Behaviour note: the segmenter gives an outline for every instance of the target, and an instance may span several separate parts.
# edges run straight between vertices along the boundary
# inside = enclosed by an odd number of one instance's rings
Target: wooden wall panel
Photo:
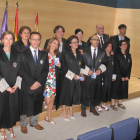
[[[95,33],[95,27],[97,23],[101,23],[105,25],[105,33],[112,35],[114,34],[114,28],[115,24],[114,23],[115,21],[116,9],[102,6],[87,4],[62,0],[39,0],[41,1],[35,0],[18,0],[19,3],[19,27],[25,25],[29,26],[33,31],[34,29],[35,12],[36,8],[36,7],[38,3],[39,20],[39,30],[42,35],[42,40],[41,47],[43,47],[46,39],[54,36],[53,31],[53,30],[56,25],[60,25],[64,26],[66,31],[64,37],[67,38],[71,35],[74,34],[75,28],[79,28],[83,29],[84,33],[84,37],[83,40],[87,41],[88,37]],[[8,17],[8,22],[9,30],[13,31],[13,26],[15,15],[15,9],[16,9],[15,5],[17,1],[17,0],[13,0],[11,1],[9,0]],[[5,2],[6,1],[0,0],[0,23],[1,23],[3,16],[5,6]]]
[[[116,16],[115,28],[114,33],[117,34],[118,34],[118,29],[117,29],[119,24],[123,23],[127,25],[127,32],[126,37],[127,35],[130,39],[130,52],[132,56],[133,65],[132,66],[132,74],[140,77],[140,61],[139,63],[140,57],[140,28],[140,9],[117,9]]]

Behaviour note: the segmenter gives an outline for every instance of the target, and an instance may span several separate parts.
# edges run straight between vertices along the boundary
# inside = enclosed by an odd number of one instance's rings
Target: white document
[[[72,80],[75,74],[71,71],[69,69],[65,76],[66,77],[71,80]]]
[[[86,66],[85,67],[84,74],[88,76],[88,75],[90,68]]]

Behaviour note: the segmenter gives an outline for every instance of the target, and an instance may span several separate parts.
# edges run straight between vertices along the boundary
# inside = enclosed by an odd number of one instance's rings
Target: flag
[[[8,4],[6,3],[5,11],[2,22],[1,26],[0,35],[0,40],[1,38],[1,37],[3,33],[3,32],[8,31],[7,18],[7,12]]]
[[[19,40],[17,39],[18,35],[18,1],[16,4],[17,9],[16,7],[16,11],[14,24],[13,31],[13,32],[15,36],[15,41]]]
[[[37,31],[39,31],[38,20],[38,9],[36,9],[35,16],[35,31],[39,32]]]

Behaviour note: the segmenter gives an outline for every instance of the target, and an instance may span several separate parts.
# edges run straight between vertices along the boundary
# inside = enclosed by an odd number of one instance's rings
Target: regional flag
[[[18,38],[18,1],[16,4],[16,10],[15,19],[14,23],[13,32],[15,36],[15,41],[19,40],[18,39],[17,36]]]
[[[35,31],[39,32],[37,31],[39,31],[38,20],[38,10],[36,8],[35,17]]]

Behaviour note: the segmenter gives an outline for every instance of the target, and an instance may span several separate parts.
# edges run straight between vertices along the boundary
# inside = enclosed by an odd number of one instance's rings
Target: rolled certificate
[[[96,73],[94,73],[91,77],[91,78],[96,79]]]
[[[59,58],[55,58],[55,65],[57,65],[59,61]]]

